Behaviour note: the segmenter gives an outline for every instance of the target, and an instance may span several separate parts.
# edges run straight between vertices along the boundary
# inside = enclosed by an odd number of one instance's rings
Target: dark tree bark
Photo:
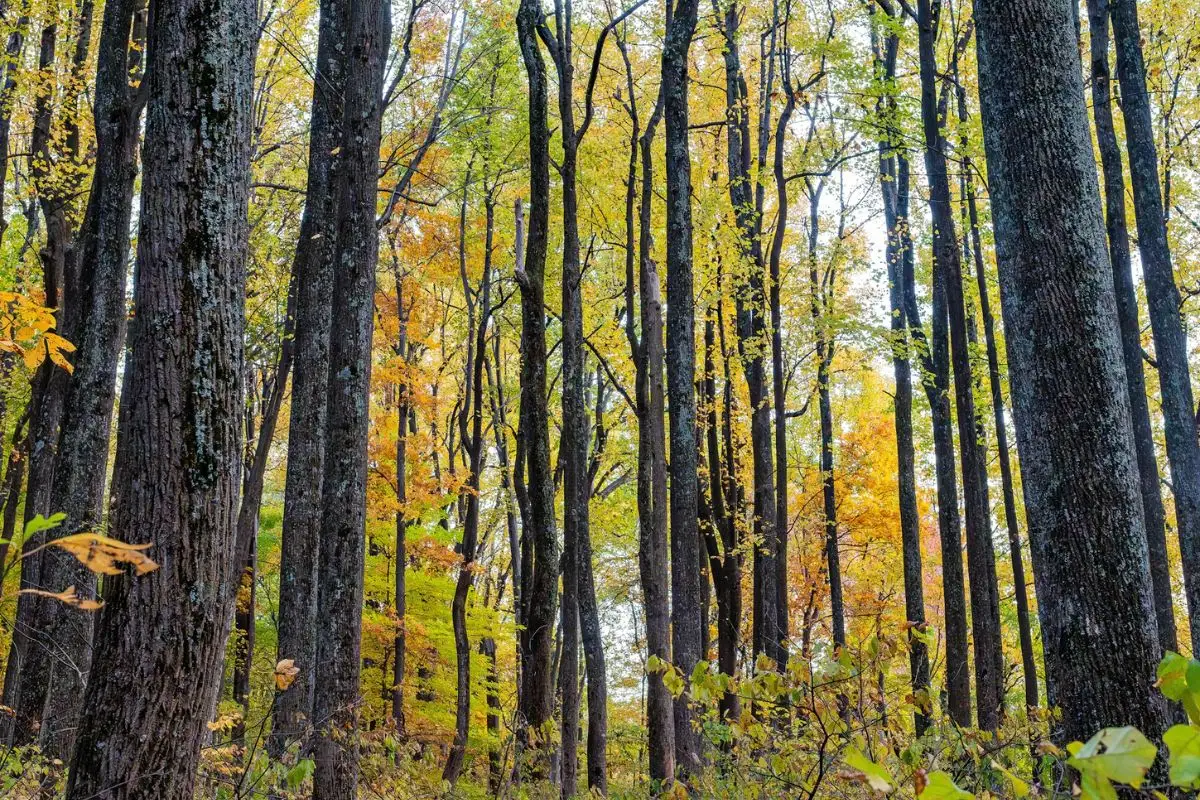
[[[687,680],[701,655],[700,587],[697,566],[699,553],[693,273],[690,152],[688,142],[688,54],[697,22],[698,0],[668,0],[666,35],[662,55],[662,82],[666,151],[666,180],[667,300],[665,361],[667,370],[667,394],[670,406],[670,530],[673,663]],[[686,776],[698,773],[701,766],[700,740],[692,725],[693,714],[686,691],[674,705],[676,768]]]
[[[900,517],[906,619],[908,627],[910,678],[914,696],[924,701],[914,720],[916,735],[921,736],[929,724],[930,665],[927,645],[916,633],[926,628],[919,510],[916,492],[915,456],[912,416],[912,375],[910,353],[913,344],[904,312],[904,294],[903,263],[910,243],[906,231],[910,188],[908,163],[897,149],[898,133],[895,129],[896,103],[894,97],[886,94],[877,107],[886,132],[879,145],[883,207],[888,236],[886,253],[892,338],[892,359],[895,378],[894,417],[897,445],[897,482]],[[900,32],[889,29],[880,41],[878,32],[873,32],[874,65],[876,77],[888,91],[895,81]],[[883,7],[889,17],[895,17],[895,9],[889,4]]]
[[[962,200],[966,208],[964,227],[969,228],[969,240],[964,231],[964,257],[972,257],[979,299],[979,311],[983,324],[989,383],[1000,470],[1005,519],[1014,584],[1014,591],[1026,702],[1026,707],[1037,707],[1039,694],[1028,597],[1028,585],[1017,517],[1014,486],[999,362],[994,320],[987,282],[975,189],[974,168],[964,127],[960,141],[962,165]],[[958,119],[964,126],[968,120],[966,90],[959,82],[956,86]],[[979,422],[981,452],[987,456],[981,418]],[[982,480],[987,481],[986,464]]]
[[[334,249],[336,245],[336,185],[343,121],[341,88],[348,79],[345,49],[347,3],[343,0],[323,0],[320,7],[316,66],[311,107],[306,199],[293,267],[296,283],[294,313],[294,360],[281,545],[277,660],[291,660],[299,672],[288,688],[276,692],[268,750],[277,759],[291,741],[305,737],[312,724],[316,655],[316,610],[328,380]]]
[[[643,131],[639,127],[633,72],[624,40],[618,36],[618,44],[625,66],[632,126],[626,200],[626,333],[635,367],[635,399],[638,422],[637,466],[637,490],[639,541],[639,574],[645,620],[647,656],[669,663],[671,658],[668,556],[667,480],[665,427],[663,319],[659,274],[652,256],[653,142],[663,109],[661,91]],[[650,781],[660,786],[674,775],[674,736],[672,700],[659,671],[646,674],[646,717]],[[639,338],[634,315],[635,285],[640,332]],[[639,162],[641,167],[640,188],[636,182]]]
[[[1165,650],[1174,650],[1178,647],[1173,607],[1170,567],[1167,554],[1165,518],[1159,472],[1145,383],[1138,303],[1133,280],[1129,238],[1126,220],[1125,187],[1120,146],[1115,130],[1112,107],[1112,87],[1109,63],[1109,13],[1107,0],[1088,0],[1091,59],[1091,94],[1097,141],[1103,173],[1106,230],[1114,284],[1131,409],[1157,623],[1160,645]]]
[[[102,519],[117,368],[125,336],[127,304],[125,293],[141,110],[145,100],[129,84],[141,71],[140,47],[145,39],[145,5],[137,0],[119,0],[105,6],[99,42],[95,96],[96,164],[87,210],[78,235],[76,299],[79,321],[73,372],[64,405],[60,454],[57,459],[50,506],[67,514],[62,530],[65,535],[98,529]],[[42,718],[41,743],[44,752],[65,761],[70,758],[83,691],[90,664],[94,615],[63,604],[48,605],[44,625],[47,637],[56,643],[60,660],[53,665]],[[95,593],[96,577],[71,555],[52,549],[45,552],[44,583],[53,592],[73,585],[82,598]]]
[[[403,741],[407,735],[404,699],[407,657],[406,617],[407,599],[406,581],[407,573],[407,552],[406,539],[409,522],[407,514],[407,449],[412,413],[410,388],[406,372],[396,388],[397,438],[395,456],[395,477],[398,508],[395,521],[395,564],[394,607],[398,622],[394,643],[393,682],[391,694],[391,713],[398,737]],[[399,330],[395,351],[397,356],[404,360],[406,367],[414,362],[414,354],[408,338],[409,309],[404,300],[404,275],[395,269],[396,306]]]
[[[351,2],[345,14],[345,81],[341,88],[343,122],[336,185],[337,221],[327,386],[324,472],[322,481],[320,551],[318,569],[316,667],[312,718],[318,726],[315,750],[314,799],[319,800],[353,800],[357,795],[359,766],[357,733],[366,504],[367,458],[375,277],[378,254],[376,209],[385,63],[390,44],[390,6],[381,0]]]
[[[751,145],[747,90],[739,55],[738,38],[739,10],[736,2],[726,6],[720,28],[724,38],[723,56],[725,69],[728,190],[737,225],[739,254],[747,266],[747,280],[736,289],[737,331],[751,407],[751,443],[754,491],[754,583],[756,620],[754,650],[764,654],[782,669],[786,664],[786,651],[779,617],[787,613],[779,596],[777,507],[772,438],[771,405],[765,358],[770,338],[766,329],[766,299],[763,285],[765,266],[751,178]],[[714,2],[714,14],[721,10]]]
[[[43,75],[36,95],[30,139],[29,176],[45,226],[45,242],[38,255],[42,263],[46,305],[55,310],[57,332],[72,342],[77,339],[80,325],[79,280],[75,246],[77,199],[81,177],[73,170],[65,176],[54,172],[54,161],[80,167],[80,143],[78,127],[71,114],[76,113],[77,97],[55,98],[56,84],[53,77],[59,46],[58,23],[52,22],[42,29],[38,66]],[[7,686],[11,693],[4,700],[13,709],[10,726],[12,743],[22,744],[34,741],[44,708],[57,644],[46,637],[47,618],[57,613],[48,599],[24,593],[18,599],[10,661],[20,665],[16,680]],[[32,390],[33,410],[28,447],[28,478],[23,519],[27,524],[35,515],[50,516],[54,474],[67,391],[71,382],[71,375],[47,358],[36,371]],[[20,561],[20,589],[46,590],[49,554],[36,548],[51,537],[43,532],[24,544],[29,556]],[[71,64],[72,86],[81,86],[90,46],[92,5],[86,2],[80,9]],[[55,109],[59,102],[66,117],[56,121]],[[55,125],[62,128],[61,144],[54,139]]]
[[[483,369],[486,356],[487,329],[491,313],[491,266],[495,217],[495,197],[490,194],[485,201],[485,243],[483,273],[477,299],[472,301],[472,293],[464,278],[464,290],[468,298],[469,332],[474,341],[468,344],[468,359],[472,372],[467,386],[470,392],[469,413],[471,427],[466,442],[470,473],[467,482],[467,505],[460,548],[462,560],[452,602],[451,615],[455,641],[457,676],[456,719],[455,734],[443,773],[443,780],[455,784],[463,768],[470,723],[470,642],[467,629],[466,606],[468,595],[473,583],[476,553],[479,537],[479,500],[481,475],[484,464],[483,399]]]
[[[521,0],[517,16],[518,36],[529,84],[530,202],[526,248],[516,273],[521,289],[522,312],[519,440],[527,474],[522,481],[528,505],[528,524],[522,526],[529,536],[528,561],[523,570],[529,589],[524,593],[525,625],[522,635],[523,708],[519,710],[519,737],[527,744],[531,737],[539,752],[531,766],[533,776],[546,776],[553,744],[545,729],[552,717],[554,696],[551,654],[554,619],[558,601],[559,550],[555,529],[554,504],[555,487],[550,461],[547,397],[544,287],[549,205],[549,132],[547,114],[547,80],[545,64],[539,48],[537,29],[542,16],[537,0]]]
[[[1167,236],[1165,211],[1160,188],[1157,153],[1135,0],[1111,0],[1109,5],[1133,193],[1138,247],[1140,252],[1158,369],[1167,454],[1170,468],[1192,639],[1200,642],[1200,443],[1197,439],[1193,393],[1189,377],[1188,347],[1180,309],[1181,301],[1175,280]]]
[[[935,48],[940,1],[918,0],[922,113],[926,167],[930,189],[930,207],[933,225],[935,281],[943,287],[949,321],[950,347],[954,370],[954,386],[962,470],[971,601],[978,726],[991,731],[998,726],[1003,700],[1003,679],[998,594],[986,490],[983,480],[982,457],[976,437],[976,420],[971,375],[960,253],[955,232],[943,136],[940,129],[943,113],[937,101]]]
[[[93,659],[67,791],[69,798],[190,797],[208,716],[214,703],[228,629],[236,568],[232,558],[241,463],[242,344],[256,14],[249,0],[189,0],[154,18],[151,31],[150,84],[131,346],[118,431],[110,536],[129,542],[151,541],[159,569],[142,576],[113,576],[106,579]]]
[[[1154,741],[1169,724],[1166,702],[1152,686],[1159,653],[1122,346],[1086,114],[1074,26],[1069,0],[980,0],[975,4],[982,116],[997,245],[1002,305],[1030,531],[1051,701],[1064,711],[1056,739],[1082,738],[1107,725],[1135,725]]]

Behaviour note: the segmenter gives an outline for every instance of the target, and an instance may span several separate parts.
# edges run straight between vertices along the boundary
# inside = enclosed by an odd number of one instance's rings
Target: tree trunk
[[[356,798],[359,772],[357,729],[362,611],[367,468],[375,276],[378,253],[376,206],[385,63],[390,45],[390,6],[376,0],[350,4],[345,23],[346,65],[342,96],[343,124],[336,184],[337,228],[328,365],[324,471],[322,483],[320,556],[318,565],[316,669],[312,717],[318,726],[315,751],[314,800],[352,800]]]
[[[529,522],[524,528],[530,537],[529,562],[524,570],[529,590],[524,593],[526,613],[522,636],[523,692],[524,708],[519,710],[519,735],[525,743],[532,739],[539,752],[531,766],[534,777],[546,777],[555,738],[547,735],[546,725],[552,718],[554,695],[551,656],[552,637],[558,597],[559,552],[555,528],[554,483],[550,460],[549,429],[547,399],[544,285],[548,227],[549,187],[549,132],[547,116],[547,77],[536,30],[542,16],[537,0],[521,0],[517,16],[518,36],[529,84],[530,204],[525,258],[518,260],[517,278],[521,288],[522,312],[519,438],[527,472],[526,487]]]
[[[140,47],[145,39],[145,4],[137,0],[117,0],[105,6],[100,36],[95,95],[96,165],[87,210],[77,239],[79,324],[73,373],[65,401],[60,448],[50,506],[67,514],[63,535],[97,529],[102,520],[117,370],[125,335],[127,305],[125,293],[141,110],[145,101],[130,87],[130,76],[140,76]],[[61,659],[52,669],[42,720],[41,745],[45,753],[65,761],[70,758],[84,686],[90,665],[94,614],[56,603],[47,608],[45,634],[57,643]],[[95,594],[96,576],[70,555],[53,549],[46,551],[44,584],[53,592],[73,585],[82,598]]]
[[[930,190],[930,207],[933,226],[935,279],[943,288],[948,316],[963,483],[971,599],[978,726],[987,731],[998,727],[1003,699],[1003,681],[998,594],[985,485],[982,480],[982,458],[976,437],[976,420],[970,370],[970,361],[960,255],[956,238],[939,109],[937,101],[935,49],[937,30],[937,12],[930,0],[918,0],[922,110],[926,165]]]
[[[306,199],[293,266],[296,284],[294,314],[294,360],[281,545],[277,660],[290,660],[299,671],[287,689],[277,690],[272,709],[272,730],[266,748],[277,759],[292,740],[306,739],[313,722],[313,696],[316,662],[316,611],[321,522],[321,499],[325,446],[334,248],[336,244],[336,181],[342,131],[341,87],[346,83],[344,0],[321,0],[315,75],[312,97]]]
[[[223,661],[236,569],[232,556],[241,465],[244,298],[256,18],[254,4],[245,0],[184,2],[154,20],[139,237],[130,356],[118,430],[110,535],[126,542],[153,542],[151,554],[162,566],[146,575],[110,576],[105,583],[93,659],[67,791],[69,800],[190,796]]]
[[[693,274],[691,191],[691,167],[688,140],[688,54],[696,25],[699,0],[668,0],[668,16],[662,56],[662,80],[666,149],[666,177],[667,305],[665,358],[670,415],[670,530],[673,664],[687,680],[700,657],[700,588],[696,565],[699,557]],[[700,739],[692,724],[693,714],[686,691],[674,705],[676,767],[685,775],[695,775],[701,767]]]
[[[1170,466],[1192,640],[1200,642],[1200,452],[1195,423],[1195,409],[1189,371],[1188,345],[1181,315],[1181,301],[1175,280],[1167,236],[1165,212],[1160,190],[1157,154],[1135,0],[1111,0],[1109,5],[1133,193],[1137,235],[1157,361],[1167,453]]]
[[[897,446],[897,485],[901,532],[905,606],[908,635],[910,679],[918,707],[914,720],[916,736],[921,736],[930,724],[930,665],[927,644],[918,634],[926,630],[919,508],[916,491],[915,454],[912,418],[912,381],[910,355],[912,341],[904,313],[903,263],[908,242],[902,226],[907,224],[910,185],[908,163],[892,146],[897,132],[889,126],[880,145],[880,169],[884,214],[888,235],[886,252],[891,320],[893,368],[895,377],[894,418]],[[889,30],[880,45],[875,43],[876,75],[886,88],[895,80],[899,33]],[[879,112],[889,120],[895,112],[895,98],[888,96],[878,106]]]
[[[1153,741],[1168,726],[1168,705],[1152,685],[1159,653],[1126,379],[1087,118],[1069,0],[980,0],[976,4],[981,103],[1018,443],[1020,450],[1051,701],[1064,712],[1054,738],[1063,741],[1089,736],[1106,725],[1135,725]]]

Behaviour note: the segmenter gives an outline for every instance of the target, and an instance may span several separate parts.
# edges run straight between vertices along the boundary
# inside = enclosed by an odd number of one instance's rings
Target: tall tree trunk
[[[935,48],[940,0],[918,0],[922,118],[934,240],[935,281],[943,287],[949,319],[950,346],[954,372],[954,386],[963,481],[970,588],[978,725],[987,731],[998,727],[1003,699],[1003,684],[998,595],[985,486],[982,480],[982,458],[976,437],[976,419],[970,369],[970,361],[960,255],[956,238],[943,139],[940,128],[942,114],[937,101]]]
[[[701,655],[700,587],[697,566],[699,555],[693,272],[690,152],[688,142],[688,54],[696,25],[699,0],[668,0],[666,34],[662,54],[662,82],[666,151],[666,180],[667,300],[665,361],[670,412],[670,530],[673,664],[687,680]],[[685,775],[697,774],[701,766],[700,739],[692,724],[693,714],[686,691],[674,705],[676,767]]]
[[[739,11],[736,3],[731,3],[725,10],[721,29],[724,39],[728,189],[738,228],[739,255],[746,264],[748,275],[744,286],[737,287],[736,298],[739,344],[751,408],[751,443],[754,490],[754,572],[755,612],[760,618],[755,623],[755,652],[766,654],[781,670],[786,664],[786,653],[779,615],[784,612],[779,597],[777,508],[772,439],[771,404],[765,361],[769,338],[766,328],[766,300],[763,283],[765,267],[755,210],[751,176],[751,153],[748,99],[745,79],[742,73],[738,44]]]
[[[664,105],[661,90],[645,128],[639,137],[632,68],[622,39],[618,40],[625,63],[633,127],[627,201],[627,335],[635,365],[635,398],[638,421],[637,486],[639,541],[639,574],[645,620],[647,656],[669,664],[671,657],[668,558],[667,476],[665,427],[663,318],[659,276],[652,256],[653,142]],[[646,674],[646,717],[650,781],[660,787],[674,775],[673,701],[659,671]],[[634,258],[636,263],[640,340],[635,331],[633,318]],[[635,243],[633,212],[635,196],[637,200],[637,238]],[[641,169],[640,193],[634,183],[639,158]]]
[[[412,413],[409,380],[407,369],[412,362],[412,355],[408,337],[409,311],[404,299],[404,276],[395,271],[396,302],[399,330],[395,354],[405,362],[404,376],[396,387],[396,402],[397,430],[395,476],[398,508],[395,519],[395,567],[394,606],[398,625],[394,640],[394,661],[391,700],[391,713],[398,737],[403,741],[407,736],[404,698],[407,658],[407,593],[406,589],[407,565],[406,537],[409,522],[407,514],[408,491],[407,466],[407,449],[410,421]]]
[[[1167,236],[1165,212],[1160,189],[1157,153],[1135,0],[1111,0],[1109,5],[1133,193],[1137,235],[1157,361],[1168,459],[1170,466],[1192,640],[1200,642],[1200,444],[1197,440],[1193,394],[1190,380],[1187,342],[1180,310],[1181,301],[1175,280]]]
[[[326,445],[321,500],[321,530],[317,596],[317,619],[323,621],[317,632],[313,718],[318,725],[313,796],[315,800],[353,800],[357,795],[359,767],[357,731],[363,586],[366,493],[375,276],[378,253],[376,206],[385,63],[390,46],[390,6],[381,0],[366,0],[350,4],[345,20],[346,66],[342,94],[343,125],[336,184],[337,228],[327,384]]]
[[[523,527],[530,539],[529,559],[524,572],[529,591],[525,592],[525,626],[522,634],[523,694],[524,707],[519,710],[519,736],[527,743],[531,734],[539,752],[532,767],[533,776],[546,776],[553,745],[545,727],[552,718],[554,694],[551,657],[552,636],[558,597],[559,552],[555,529],[553,473],[551,469],[547,399],[544,285],[548,227],[549,187],[549,140],[546,67],[539,48],[537,28],[542,15],[537,0],[521,0],[517,16],[518,36],[529,84],[530,200],[526,250],[516,272],[521,289],[522,313],[519,435],[527,474],[525,481],[529,523]]]
[[[1083,738],[1108,725],[1135,725],[1154,741],[1168,725],[1167,703],[1152,686],[1159,653],[1126,378],[1087,117],[1075,33],[1069,0],[980,0],[975,5],[982,116],[997,245],[1001,293],[1024,486],[1051,700],[1064,711],[1057,739]]]
[[[455,734],[443,773],[443,780],[453,785],[460,775],[463,767],[470,724],[470,642],[467,629],[466,604],[473,581],[479,534],[479,499],[484,458],[483,412],[483,371],[488,323],[491,312],[491,259],[494,231],[494,200],[489,196],[486,203],[485,243],[483,273],[477,302],[478,318],[468,329],[474,340],[468,346],[471,369],[469,411],[471,428],[465,444],[468,452],[470,474],[467,480],[467,503],[460,553],[462,559],[452,601],[451,614],[455,643],[457,675]],[[475,311],[473,307],[468,316],[475,317]]]
[[[78,238],[78,327],[73,372],[65,403],[59,451],[50,506],[67,514],[63,534],[96,530],[102,519],[117,370],[126,330],[126,281],[141,112],[144,100],[129,83],[141,73],[140,49],[145,39],[145,4],[139,0],[116,0],[105,6],[99,42],[94,108],[96,137],[96,165],[88,205]],[[60,659],[53,667],[46,696],[40,739],[44,752],[65,761],[70,758],[91,655],[94,616],[61,603],[47,607],[45,634],[58,644]],[[95,593],[96,577],[72,556],[53,549],[46,551],[45,583],[53,592],[74,585],[80,597]]]
[[[38,68],[41,73],[33,113],[33,129],[30,135],[29,176],[46,229],[45,242],[40,251],[46,306],[55,310],[57,332],[71,341],[78,337],[77,271],[74,262],[74,230],[69,214],[74,208],[74,175],[63,185],[63,176],[51,173],[56,159],[75,164],[80,147],[75,123],[68,122],[61,152],[53,152],[57,79],[54,73],[59,41],[57,22],[50,22],[41,30]],[[41,532],[23,545],[29,556],[20,561],[20,590],[9,662],[19,665],[15,682],[9,683],[5,704],[13,709],[7,720],[10,743],[25,744],[34,740],[43,713],[56,644],[46,637],[45,622],[54,612],[48,600],[24,590],[46,590],[47,552],[38,549],[50,536]],[[35,373],[31,394],[33,406],[30,430],[24,520],[27,524],[36,515],[49,516],[60,429],[70,375],[46,358]],[[87,36],[76,38],[86,44],[76,51],[74,69],[81,76],[86,62],[91,20],[91,5],[84,16]]]
[[[160,568],[143,576],[110,576],[106,581],[93,658],[67,791],[67,798],[189,797],[223,659],[236,571],[232,556],[241,464],[242,348],[256,15],[249,0],[188,1],[153,19],[149,96],[131,350],[119,420],[110,535],[127,542],[151,540]]]
[[[1097,141],[1103,173],[1106,228],[1129,393],[1156,615],[1160,646],[1165,650],[1174,650],[1178,647],[1165,530],[1165,518],[1157,457],[1146,391],[1138,303],[1133,280],[1125,201],[1125,186],[1120,147],[1115,129],[1112,108],[1112,88],[1109,64],[1109,13],[1107,0],[1088,0],[1091,59],[1091,94]]]
[[[915,454],[912,415],[912,380],[910,354],[913,344],[904,312],[903,262],[909,245],[906,231],[910,186],[908,163],[895,148],[896,134],[893,121],[897,106],[894,97],[886,95],[876,108],[885,120],[885,135],[879,146],[881,185],[883,189],[883,207],[888,236],[886,249],[892,338],[892,357],[895,379],[894,418],[897,446],[897,484],[900,519],[906,619],[908,630],[910,679],[918,705],[914,721],[916,735],[921,736],[929,724],[930,665],[927,645],[919,633],[926,629],[919,506],[916,491]],[[880,43],[877,32],[873,34],[876,77],[886,87],[892,86],[895,79],[900,34],[889,29]],[[889,17],[895,17],[895,7],[884,7]]]
[[[291,741],[305,737],[312,724],[316,658],[316,608],[326,423],[334,249],[336,245],[336,181],[342,131],[341,88],[347,80],[345,14],[346,0],[321,0],[316,65],[311,108],[306,199],[293,266],[295,289],[292,395],[289,427],[281,547],[277,660],[290,660],[299,671],[287,689],[278,690],[272,708],[272,728],[266,749],[277,759]]]

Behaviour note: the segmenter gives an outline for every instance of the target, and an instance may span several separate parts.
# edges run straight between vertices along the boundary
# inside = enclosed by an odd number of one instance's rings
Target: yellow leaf
[[[91,611],[98,610],[104,606],[103,601],[85,598],[79,595],[74,586],[70,586],[58,594],[50,591],[34,589],[22,589],[19,593],[39,596],[57,600],[67,605],[75,607],[85,611]]]
[[[300,670],[295,665],[293,659],[282,659],[277,664],[275,668],[275,681],[277,688],[281,691],[287,690],[294,681]]]
[[[144,552],[151,544],[132,544],[121,542],[99,534],[86,532],[54,539],[51,544],[72,554],[91,571],[102,574],[117,575],[123,571],[119,564],[129,564],[138,575],[143,575],[158,568],[158,564],[147,556]]]

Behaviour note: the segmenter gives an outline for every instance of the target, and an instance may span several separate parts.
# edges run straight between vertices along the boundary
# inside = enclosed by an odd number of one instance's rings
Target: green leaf
[[[40,514],[37,515],[26,523],[24,529],[24,536],[26,539],[40,532],[57,527],[66,519],[66,514],[61,512],[52,515],[48,518]]]
[[[288,771],[285,776],[285,781],[288,787],[292,789],[296,789],[313,774],[314,768],[314,761],[311,759],[303,759]]]
[[[893,791],[892,779],[886,769],[871,760],[854,747],[849,747],[844,758],[846,765],[852,769],[863,774],[869,786],[877,792],[887,793]]]
[[[1107,728],[1099,732],[1083,745],[1074,742],[1068,749],[1073,755],[1066,763],[1080,772],[1084,797],[1115,798],[1116,794],[1111,785],[1115,781],[1138,789],[1157,755],[1156,747],[1135,728],[1131,727]]]
[[[973,794],[959,788],[954,782],[950,775],[942,771],[935,771],[928,774],[926,786],[918,796],[918,800],[973,800]]]
[[[1173,786],[1186,789],[1200,789],[1200,727],[1193,725],[1175,725],[1165,733],[1163,739],[1169,750],[1170,780]]]

